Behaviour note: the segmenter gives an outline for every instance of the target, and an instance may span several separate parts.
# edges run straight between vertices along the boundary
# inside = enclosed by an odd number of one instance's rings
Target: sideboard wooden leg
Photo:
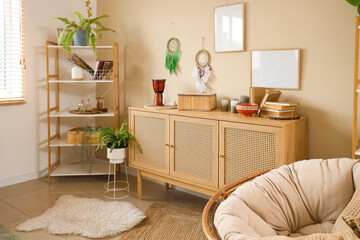
[[[165,183],[165,189],[168,190],[169,188],[169,183]]]
[[[138,170],[137,173],[137,198],[138,200],[142,200],[142,179],[140,170]]]

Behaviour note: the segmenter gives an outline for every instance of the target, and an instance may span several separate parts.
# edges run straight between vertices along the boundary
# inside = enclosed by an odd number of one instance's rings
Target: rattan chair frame
[[[214,215],[216,210],[220,203],[233,193],[238,186],[257,177],[266,173],[270,171],[271,170],[266,170],[259,172],[249,175],[238,180],[232,183],[227,185],[221,189],[214,195],[212,196],[206,205],[203,211],[202,216],[202,228],[205,235],[207,239],[212,240],[214,240],[221,239],[217,232],[215,227],[214,226]]]

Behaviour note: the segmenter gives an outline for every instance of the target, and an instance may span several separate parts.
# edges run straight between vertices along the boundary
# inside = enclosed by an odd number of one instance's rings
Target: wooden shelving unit
[[[355,30],[355,48],[354,69],[354,80],[353,101],[353,122],[352,143],[352,159],[359,158],[360,155],[359,142],[360,139],[357,134],[358,116],[357,118],[358,112],[358,95],[360,91],[359,87],[360,81],[358,74],[359,54],[359,41],[360,21],[360,17],[358,16],[356,17]]]
[[[118,43],[113,42],[111,46],[97,46],[96,49],[108,49],[112,50],[113,69],[112,80],[88,80],[76,81],[65,79],[60,79],[59,70],[59,48],[61,51],[61,46],[54,42],[46,41],[46,61],[47,83],[47,111],[48,151],[48,180],[51,184],[51,176],[71,176],[94,175],[104,175],[108,174],[108,162],[99,159],[95,159],[92,164],[91,174],[87,168],[83,168],[80,163],[61,163],[60,159],[61,149],[71,147],[75,148],[81,146],[78,144],[68,144],[66,139],[60,139],[60,127],[62,118],[95,118],[100,117],[113,118],[113,127],[119,127],[120,112],[119,109],[120,104],[119,87],[119,56]],[[60,88],[60,84],[73,84],[74,88],[83,86],[83,84],[112,84],[113,92],[113,107],[108,113],[86,115],[69,113],[67,109],[61,109]],[[75,50],[79,49],[92,51],[92,48],[88,46],[72,46],[71,48]],[[55,133],[52,134],[51,119],[55,119]],[[52,94],[55,94],[55,106],[51,106],[50,101]],[[55,62],[53,69],[50,69],[50,58],[54,58]],[[52,150],[56,148],[56,158],[54,162],[52,159]],[[55,91],[50,90],[50,85],[55,85]],[[56,53],[51,54],[49,50]],[[92,146],[96,146],[96,144],[91,144]]]

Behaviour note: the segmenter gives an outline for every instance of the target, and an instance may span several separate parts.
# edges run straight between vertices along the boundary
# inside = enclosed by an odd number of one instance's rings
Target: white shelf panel
[[[71,147],[76,146],[80,147],[82,145],[80,144],[69,144],[67,143],[67,139],[56,139],[52,141],[51,140],[50,147]],[[90,146],[96,146],[99,144],[87,144]]]
[[[74,114],[70,113],[67,111],[61,111],[59,112],[53,112],[50,114],[50,118],[65,117],[82,117],[80,118],[87,117],[114,117],[114,112],[110,112],[98,114]]]
[[[87,163],[83,168],[80,163],[60,163],[60,165],[54,169],[52,173],[49,175],[54,176],[75,176],[96,175],[108,175],[109,161],[105,160],[95,159],[92,165],[92,170],[90,174],[89,171],[89,166]]]
[[[71,49],[92,49],[92,47],[90,46],[70,46]],[[111,49],[114,47],[112,46],[96,46],[96,49]],[[62,46],[49,45],[46,47],[51,48],[62,48]]]
[[[49,80],[49,83],[76,83],[74,84],[79,83],[113,83],[113,80],[82,80],[78,81],[70,80]]]

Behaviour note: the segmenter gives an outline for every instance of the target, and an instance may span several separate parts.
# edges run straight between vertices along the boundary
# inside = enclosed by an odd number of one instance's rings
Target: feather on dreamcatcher
[[[211,70],[212,70],[210,63],[211,57],[210,59],[210,54],[208,51],[204,50],[204,46],[203,49],[199,51],[196,55],[195,60],[196,64],[193,71],[192,76],[192,78],[196,80],[196,88],[199,93],[203,93],[207,91],[206,83],[207,83],[209,78],[211,74]],[[203,47],[204,45],[204,37],[203,39]]]
[[[167,50],[165,56],[166,54],[165,65],[166,69],[168,69],[171,75],[175,72],[177,63],[179,61],[180,57],[180,41],[176,38],[170,38],[167,44]]]

